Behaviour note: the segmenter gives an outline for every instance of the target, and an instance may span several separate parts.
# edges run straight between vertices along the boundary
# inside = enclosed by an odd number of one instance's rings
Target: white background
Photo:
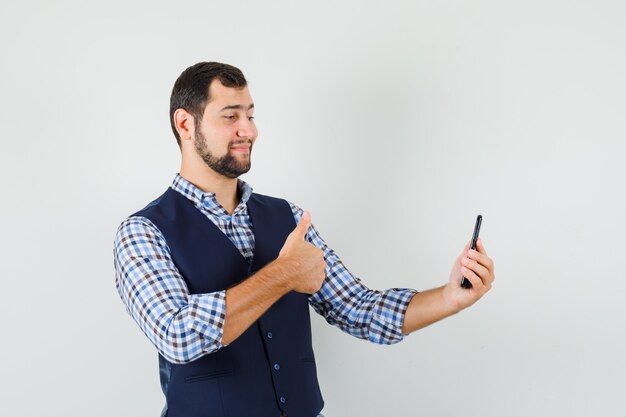
[[[626,151],[626,5],[620,1],[523,1],[231,2],[3,2],[0,10],[0,120],[2,128],[1,275],[0,416],[158,416],[162,406],[156,352],[125,311],[114,287],[113,238],[119,222],[163,192],[179,169],[179,153],[168,122],[169,93],[180,71],[199,61],[214,60],[235,64],[245,72],[255,104],[259,137],[253,153],[253,170],[243,177],[257,192],[286,198],[311,211],[314,224],[355,275],[373,288],[404,287],[426,289],[445,283],[453,261],[471,235],[476,214],[485,216],[481,236],[497,267],[494,289],[470,309],[410,336],[396,346],[377,346],[349,337],[313,315],[314,337],[326,416],[625,416],[626,325],[624,156]]]

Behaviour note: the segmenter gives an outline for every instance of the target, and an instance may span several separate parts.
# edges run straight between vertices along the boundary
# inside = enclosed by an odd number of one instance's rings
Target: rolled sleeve
[[[380,298],[376,303],[372,315],[372,321],[370,325],[371,330],[368,338],[371,342],[381,344],[391,344],[399,342],[405,337],[402,331],[403,324],[406,311],[411,300],[418,291],[406,288],[393,288],[382,292]]]

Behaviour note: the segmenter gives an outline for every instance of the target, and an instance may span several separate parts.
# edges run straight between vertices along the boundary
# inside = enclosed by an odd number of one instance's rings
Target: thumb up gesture
[[[286,268],[290,277],[292,289],[298,292],[312,294],[320,289],[325,277],[325,269],[326,265],[322,250],[305,240],[306,233],[311,225],[311,217],[309,211],[305,211],[295,229],[288,236],[283,246],[280,251],[277,261],[282,263]]]

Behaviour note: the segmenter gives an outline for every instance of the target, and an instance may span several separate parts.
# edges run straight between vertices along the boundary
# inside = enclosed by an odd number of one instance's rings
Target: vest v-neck
[[[201,223],[206,223],[208,228],[212,229],[214,234],[218,234],[220,237],[219,239],[223,241],[225,246],[236,252],[241,260],[243,262],[249,267],[254,263],[255,255],[255,249],[252,250],[252,259],[250,263],[248,261],[239,249],[225,233],[205,214],[190,200],[175,190],[170,188],[168,191],[174,194],[176,199],[177,198],[181,199],[192,206],[194,210],[192,211]],[[252,225],[252,232],[254,236],[255,246],[258,238],[254,228],[254,224],[252,221],[252,217],[250,208],[247,203],[249,213]]]

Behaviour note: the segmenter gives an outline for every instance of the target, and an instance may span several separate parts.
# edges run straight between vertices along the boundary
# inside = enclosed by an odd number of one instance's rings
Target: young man
[[[288,201],[253,193],[251,186],[237,178],[251,168],[251,153],[258,135],[253,119],[254,105],[241,70],[229,65],[204,61],[186,69],[175,82],[170,101],[170,122],[183,156],[180,171],[164,194],[120,224],[115,241],[116,287],[129,313],[158,350],[162,386],[167,401],[162,416],[179,417],[221,416],[240,417],[316,417],[324,405],[318,384],[311,335],[309,305],[328,322],[357,337],[381,344],[399,343],[403,336],[469,307],[491,288],[495,268],[479,239],[476,252],[466,246],[454,263],[448,284],[422,293],[409,289],[370,290],[351,274],[311,224],[311,215]],[[473,284],[471,289],[463,289],[460,284],[463,275]]]

